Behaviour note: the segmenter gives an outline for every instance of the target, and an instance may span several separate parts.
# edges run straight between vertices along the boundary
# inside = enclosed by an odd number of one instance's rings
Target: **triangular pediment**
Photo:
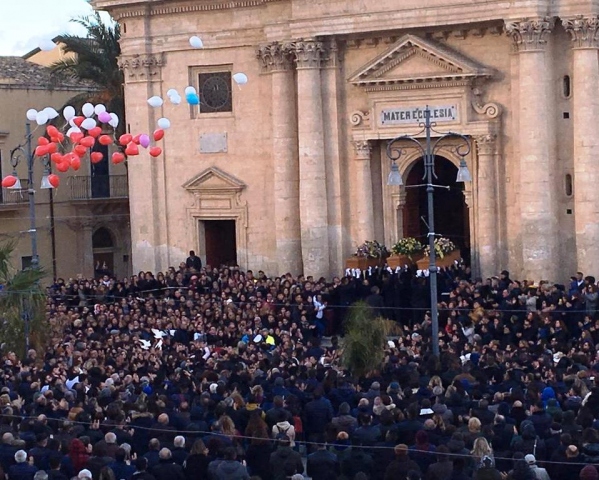
[[[184,184],[182,187],[189,191],[242,191],[246,186],[245,184],[233,176],[216,167],[210,167],[199,174]]]
[[[395,85],[399,88],[416,88],[429,86],[433,84],[470,81],[480,77],[489,77],[493,74],[492,70],[448,47],[430,39],[426,39],[413,35],[405,35],[385,51],[361,67],[349,77],[349,82],[355,85],[367,88],[380,87],[391,87]]]

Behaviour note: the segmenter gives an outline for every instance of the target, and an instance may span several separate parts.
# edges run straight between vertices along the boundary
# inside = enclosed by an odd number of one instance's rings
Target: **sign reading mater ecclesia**
[[[382,109],[380,115],[380,123],[384,126],[390,125],[417,124],[424,121],[425,106],[418,106],[414,107],[392,108]],[[457,105],[447,105],[443,106],[429,106],[431,122],[455,122],[458,118],[458,109]]]

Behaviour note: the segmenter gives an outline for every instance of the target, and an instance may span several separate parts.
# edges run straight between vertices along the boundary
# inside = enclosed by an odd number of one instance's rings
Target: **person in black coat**
[[[194,480],[197,478],[207,478],[208,474],[208,466],[210,462],[210,458],[208,456],[208,450],[203,441],[198,439],[194,443],[190,453],[185,460],[184,465],[184,472],[187,480]]]
[[[166,448],[162,448],[159,453],[159,463],[151,469],[150,473],[154,476],[156,480],[186,480],[182,467],[173,462],[171,451]]]
[[[385,472],[384,480],[406,480],[407,478],[408,472],[415,471],[421,474],[420,468],[417,463],[410,459],[408,455],[408,446],[404,444],[400,444],[395,446],[394,450],[395,454],[395,459],[388,466]]]
[[[154,476],[147,472],[147,468],[148,464],[147,460],[143,457],[139,457],[135,462],[135,466],[136,470],[132,477],[132,480],[156,480]],[[207,478],[205,477],[197,477],[200,478]]]
[[[307,461],[307,475],[313,479],[311,480],[336,480],[340,470],[339,462],[336,455],[326,449],[326,444],[319,444],[316,451],[308,456]]]

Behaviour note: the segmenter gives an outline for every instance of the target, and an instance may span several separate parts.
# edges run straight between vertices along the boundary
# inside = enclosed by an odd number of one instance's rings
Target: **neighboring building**
[[[120,276],[130,275],[130,249],[128,192],[125,166],[110,164],[107,153],[104,161],[92,166],[85,158],[79,171],[61,174],[61,184],[56,190],[39,189],[44,168],[41,158],[34,159],[34,177],[36,227],[40,264],[45,267],[51,277],[74,277],[79,274],[89,277],[93,276],[96,262],[106,263],[109,270]],[[23,57],[0,57],[0,176],[4,177],[12,172],[11,153],[17,146],[23,145],[24,149],[21,160],[16,169],[22,184],[22,190],[0,189],[0,240],[11,240],[17,242],[13,266],[20,268],[28,266],[31,259],[30,220],[28,204],[26,125],[26,111],[30,108],[41,109],[50,106],[60,111],[70,98],[88,91],[90,87],[68,78],[57,79],[51,75],[50,69],[39,64],[51,65],[54,61],[51,52],[58,52],[58,48],[50,52],[44,52],[43,59],[35,51],[25,56],[30,59],[37,58],[36,64]],[[32,150],[37,144],[37,137],[44,134],[45,128],[31,121],[33,133]]]
[[[599,7],[589,0],[517,0],[509,2],[434,0],[425,2],[389,0],[196,0],[94,0],[95,7],[109,11],[122,27],[122,65],[125,71],[127,112],[132,131],[151,130],[160,116],[170,117],[173,126],[164,141],[164,157],[156,160],[141,156],[129,162],[133,268],[162,270],[184,258],[189,249],[198,250],[207,262],[236,261],[244,268],[263,269],[271,273],[298,272],[316,276],[342,273],[345,258],[365,239],[377,239],[391,245],[400,236],[424,236],[426,209],[423,189],[386,186],[390,163],[386,155],[387,141],[397,135],[419,133],[422,109],[430,104],[439,130],[460,132],[472,140],[472,150],[465,158],[474,179],[463,187],[454,183],[460,157],[453,144],[444,144],[437,152],[437,183],[451,186],[449,190],[436,190],[436,233],[452,237],[471,258],[474,270],[487,276],[506,268],[519,278],[563,280],[576,269],[599,275],[599,205],[597,198],[599,154]],[[166,104],[159,109],[151,109],[145,100],[175,87],[180,93],[190,83],[198,89],[202,102],[199,108]],[[405,142],[405,155],[397,161],[405,184],[420,185],[423,171],[421,153]],[[236,71],[248,74],[249,84],[238,87],[230,78]],[[204,49],[191,49],[189,39],[193,34],[203,38]]]

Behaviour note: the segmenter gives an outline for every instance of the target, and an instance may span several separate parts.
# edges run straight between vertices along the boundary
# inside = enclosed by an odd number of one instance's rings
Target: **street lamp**
[[[437,125],[431,122],[431,112],[428,105],[424,111],[424,123],[419,124],[423,129],[415,135],[402,135],[389,141],[387,147],[387,155],[391,161],[391,169],[386,183],[390,186],[401,186],[403,183],[397,162],[403,153],[402,148],[393,144],[402,141],[408,141],[414,144],[422,153],[424,161],[425,173],[423,179],[426,183],[414,187],[426,186],[428,213],[428,241],[430,253],[429,258],[429,272],[431,308],[433,354],[439,357],[439,334],[438,311],[437,278],[436,253],[434,246],[435,235],[434,218],[434,188],[447,188],[449,187],[432,184],[437,177],[434,170],[434,163],[435,153],[441,142],[449,138],[454,138],[462,141],[454,150],[461,158],[457,175],[456,182],[471,182],[472,178],[464,158],[471,151],[470,142],[464,135],[452,132],[442,134],[433,128]],[[424,146],[418,138],[424,132],[425,140]],[[430,134],[434,132],[441,135],[433,140]]]
[[[13,169],[13,176],[17,179],[14,185],[7,188],[16,190],[22,188],[21,182],[16,171],[19,164],[23,161],[27,161],[28,177],[27,191],[28,195],[30,228],[28,231],[30,235],[31,243],[31,264],[30,268],[35,269],[39,268],[39,259],[37,245],[36,211],[35,208],[35,191],[33,183],[34,167],[35,156],[32,147],[32,139],[31,126],[29,122],[26,123],[26,135],[24,143],[19,145],[10,151],[10,162]],[[31,319],[33,306],[30,301],[24,310],[23,316],[25,331],[25,341],[26,353],[29,349],[30,344],[29,333],[29,324]],[[43,158],[44,172],[41,182],[41,189],[50,189],[54,188],[47,177],[51,174],[48,158]]]

